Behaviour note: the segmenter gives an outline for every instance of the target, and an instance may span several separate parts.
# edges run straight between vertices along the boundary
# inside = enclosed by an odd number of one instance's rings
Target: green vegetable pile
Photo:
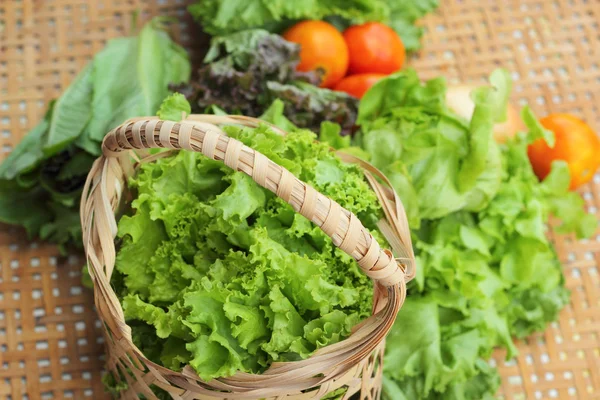
[[[438,0],[351,0],[343,2],[304,0],[294,1],[250,0],[242,2],[235,0],[200,0],[195,4],[189,7],[191,13],[201,24],[204,30],[212,35],[225,35],[242,30],[260,28],[275,32],[281,32],[288,26],[299,20],[310,19],[326,19],[342,28],[350,25],[374,21],[386,23],[398,33],[408,51],[414,51],[420,49],[420,38],[423,32],[422,28],[414,25],[417,20],[438,7]]]
[[[168,84],[189,79],[190,69],[187,53],[172,41],[164,30],[165,20],[158,18],[145,25],[137,37],[120,38],[109,41],[107,45],[83,70],[59,98],[51,104],[42,122],[29,133],[0,166],[0,222],[23,225],[30,236],[37,236],[65,247],[71,245],[81,246],[81,230],[79,216],[79,200],[84,182],[93,161],[100,153],[100,144],[106,132],[130,117],[154,114],[164,98],[168,95]]]
[[[386,343],[384,396],[388,399],[492,399],[499,384],[498,373],[485,362],[496,346],[507,347],[509,358],[517,353],[511,337],[522,337],[546,327],[569,300],[559,262],[551,244],[546,237],[548,217],[551,213],[562,219],[559,232],[574,231],[581,237],[592,234],[598,221],[584,212],[582,199],[575,193],[568,191],[569,173],[566,164],[557,161],[549,177],[540,183],[533,172],[527,156],[527,144],[539,136],[553,141],[552,133],[543,129],[526,107],[522,113],[529,130],[503,146],[496,145],[491,136],[493,124],[503,119],[511,84],[506,72],[495,70],[490,79],[492,86],[479,88],[472,94],[476,106],[472,121],[464,121],[445,106],[445,80],[436,79],[421,83],[414,71],[409,70],[394,75],[376,84],[362,99],[359,110],[360,130],[352,143],[360,148],[347,149],[367,158],[387,175],[402,199],[410,219],[418,265],[418,275],[410,285],[406,302]],[[330,142],[338,148],[349,144],[337,139]]]
[[[118,225],[120,244],[116,261],[117,277],[112,280],[121,298],[126,318],[132,326],[136,344],[154,361],[177,371],[188,362],[204,380],[228,376],[240,371],[260,373],[274,361],[289,361],[303,359],[319,348],[339,341],[348,336],[352,327],[370,314],[372,301],[372,284],[352,258],[334,246],[330,238],[311,222],[293,210],[288,204],[257,184],[250,178],[200,154],[182,151],[176,155],[143,165],[128,185],[137,192],[132,214],[121,218]],[[283,138],[265,126],[257,128],[226,127],[226,133],[264,154],[356,214],[377,237],[376,222],[383,216],[377,200],[357,166],[342,163],[327,145],[317,142],[315,134],[301,129]]]

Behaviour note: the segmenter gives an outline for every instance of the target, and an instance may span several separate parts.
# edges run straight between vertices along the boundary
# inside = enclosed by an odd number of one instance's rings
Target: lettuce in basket
[[[132,213],[121,218],[118,225],[119,248],[116,263],[117,277],[114,283],[122,302],[126,318],[146,355],[164,366],[176,370],[189,363],[204,380],[233,375],[238,371],[261,373],[273,362],[305,359],[317,349],[343,340],[358,322],[370,315],[372,300],[372,284],[351,257],[335,247],[329,237],[286,203],[258,185],[250,178],[198,153],[182,151],[143,166],[129,184],[136,193]],[[326,145],[315,141],[316,136],[308,130],[297,130],[283,138],[265,125],[254,129],[231,126],[225,128],[228,135],[261,152],[357,215],[383,244],[375,224],[383,215],[375,195],[358,166],[343,164]]]
[[[187,52],[170,39],[164,28],[168,19],[156,18],[144,26],[138,36],[110,40],[107,44],[79,74],[59,98],[51,103],[43,120],[25,136],[23,140],[0,165],[0,222],[23,226],[30,236],[36,236],[63,246],[81,246],[81,230],[79,218],[79,200],[84,182],[94,160],[100,153],[100,144],[106,132],[125,120],[134,116],[153,115],[169,91],[169,83],[185,81],[189,78],[190,68]]]

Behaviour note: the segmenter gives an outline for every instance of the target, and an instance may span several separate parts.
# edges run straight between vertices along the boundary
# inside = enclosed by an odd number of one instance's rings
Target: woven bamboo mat
[[[427,30],[424,49],[410,61],[423,78],[444,75],[452,82],[482,82],[493,68],[503,66],[511,70],[516,81],[513,101],[530,104],[539,115],[559,111],[581,115],[600,133],[600,0],[532,0],[512,1],[442,0],[441,10],[422,21]],[[93,296],[80,285],[81,259],[76,256],[62,257],[52,246],[29,242],[21,231],[0,225],[0,399],[105,398],[100,381],[103,346],[93,309]],[[47,102],[58,95],[90,57],[102,47],[106,39],[127,34],[132,30],[131,14],[138,9],[142,21],[155,14],[185,15],[184,6],[191,0],[0,0],[0,161],[12,150],[24,133],[42,117]],[[591,240],[578,242],[569,236],[553,236],[572,295],[572,302],[548,330],[519,343],[520,356],[506,363],[500,351],[491,360],[498,365],[503,379],[499,397],[507,399],[600,399],[600,235],[599,231]],[[590,210],[600,216],[600,174],[581,191]],[[187,21],[173,31],[179,41],[185,44],[198,37]]]

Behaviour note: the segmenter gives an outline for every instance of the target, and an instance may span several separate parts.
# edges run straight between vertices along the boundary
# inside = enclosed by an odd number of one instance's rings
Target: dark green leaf
[[[61,151],[83,133],[92,116],[91,101],[92,103],[92,65],[87,65],[78,75],[61,96],[54,105],[52,118],[44,147],[44,153],[46,157],[51,156]]]

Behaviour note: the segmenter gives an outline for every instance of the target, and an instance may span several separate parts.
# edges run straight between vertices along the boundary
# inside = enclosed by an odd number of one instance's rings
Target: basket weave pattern
[[[227,136],[218,125],[234,123],[249,126],[257,126],[259,120],[243,117],[225,117],[195,115],[179,123],[151,117],[130,120],[108,133],[103,142],[103,156],[94,163],[84,188],[81,204],[81,218],[86,256],[95,288],[96,307],[107,331],[108,367],[117,380],[127,379],[129,388],[121,398],[137,398],[138,393],[154,399],[149,385],[154,384],[169,392],[174,398],[227,399],[318,399],[340,388],[348,388],[344,398],[360,393],[360,399],[379,399],[384,339],[406,297],[406,284],[415,274],[414,256],[405,214],[399,199],[393,190],[374,179],[375,168],[368,166],[365,174],[379,199],[387,219],[379,222],[383,232],[389,238],[398,258],[390,250],[382,249],[356,216],[292,175],[289,171],[237,140]],[[375,282],[373,315],[358,325],[346,340],[320,349],[305,360],[293,362],[276,362],[262,374],[237,373],[233,376],[202,382],[190,367],[186,366],[179,374],[148,361],[132,343],[130,328],[126,325],[120,304],[109,282],[114,268],[116,251],[114,241],[117,231],[115,213],[123,204],[128,178],[135,174],[134,159],[127,150],[138,150],[136,156],[145,156],[149,148],[179,149],[199,152],[251,177],[257,183],[286,201],[296,211],[320,227],[340,249],[353,257],[361,269]],[[152,161],[171,153],[167,152],[143,157],[136,165]]]
[[[600,133],[600,38],[597,33],[600,25],[600,8],[597,0],[506,0],[442,0],[439,11],[425,18],[422,24],[427,30],[423,40],[424,48],[409,61],[424,79],[444,74],[451,83],[468,82],[483,83],[491,70],[501,65],[512,71],[515,82],[512,100],[518,104],[529,103],[539,116],[549,112],[571,112],[585,119]],[[0,398],[22,399],[25,394],[32,400],[44,398],[106,399],[99,377],[104,366],[101,330],[94,313],[92,294],[81,287],[79,274],[83,260],[73,256],[64,259],[53,246],[29,242],[22,231],[0,225]],[[13,149],[25,133],[43,117],[46,105],[62,91],[91,57],[102,48],[107,39],[128,34],[132,30],[130,14],[138,9],[143,20],[159,14],[185,18],[185,6],[194,0],[105,0],[101,2],[81,0],[0,0],[0,160]],[[541,398],[580,399],[598,398],[600,387],[600,241],[597,235],[583,243],[570,236],[552,235],[572,294],[571,303],[547,330],[517,343],[521,354],[514,360],[505,363],[503,351],[493,355],[502,377],[499,398],[520,400]],[[600,218],[600,177],[580,190],[590,210]],[[198,34],[189,32],[194,26],[188,18],[185,25],[173,31],[179,43],[197,42]]]

